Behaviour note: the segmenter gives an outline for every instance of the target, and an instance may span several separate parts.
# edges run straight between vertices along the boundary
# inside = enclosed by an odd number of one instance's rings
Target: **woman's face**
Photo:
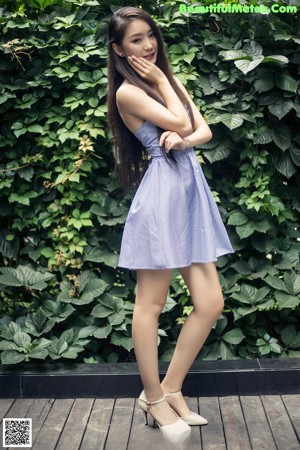
[[[134,19],[128,25],[120,47],[115,45],[114,49],[121,57],[121,55],[125,57],[131,56],[142,57],[151,62],[155,64],[157,57],[157,40],[150,26],[144,20]]]

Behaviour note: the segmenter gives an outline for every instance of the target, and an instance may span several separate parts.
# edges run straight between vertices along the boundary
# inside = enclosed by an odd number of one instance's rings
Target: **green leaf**
[[[246,261],[239,261],[235,263],[231,265],[231,267],[236,270],[239,274],[246,275],[250,275],[252,271],[249,265]]]
[[[277,123],[276,128],[272,127],[271,131],[272,137],[276,145],[283,151],[290,147],[291,141],[291,133],[288,127],[283,123]]]
[[[93,336],[99,339],[103,339],[107,338],[110,334],[112,330],[112,326],[110,324],[102,327],[99,327],[93,334]]]
[[[276,86],[286,91],[296,93],[298,88],[298,83],[295,79],[288,75],[277,72],[275,74],[275,80]]]
[[[264,56],[262,55],[260,56],[258,56],[255,60],[251,61],[245,59],[243,60],[238,60],[234,62],[235,66],[245,74],[253,70],[264,61]]]
[[[31,338],[27,333],[21,332],[17,332],[14,336],[13,338],[15,343],[22,349],[26,349],[30,346],[31,342]]]
[[[274,164],[278,172],[285,176],[288,179],[292,177],[297,171],[297,167],[294,164],[288,152],[285,152],[285,153],[278,155],[273,154],[273,158]]]
[[[228,220],[228,224],[238,226],[246,224],[249,220],[247,216],[241,211],[232,211],[230,215]]]
[[[34,174],[34,169],[31,167],[25,167],[19,170],[18,169],[18,174],[20,177],[21,178],[26,180],[27,181],[31,181],[32,178]]]
[[[230,344],[237,345],[244,340],[245,336],[241,329],[237,328],[235,328],[222,335],[222,339],[228,343]]]
[[[106,290],[107,286],[108,286],[106,282],[101,279],[94,279],[96,280],[92,280],[87,283],[81,296],[81,300],[85,302],[98,297]]]
[[[285,345],[294,347],[295,348],[300,347],[300,332],[297,332],[295,325],[289,325],[282,330],[281,334],[281,338]]]
[[[255,41],[248,41],[243,47],[243,52],[247,55],[251,56],[253,58],[259,57],[263,52],[262,46],[257,42]]]
[[[16,202],[26,206],[28,206],[30,205],[30,201],[28,197],[27,196],[19,195],[16,193],[11,193],[8,198],[8,199],[10,203],[14,203]]]
[[[288,64],[289,60],[288,58],[282,55],[270,55],[265,57],[263,62],[265,63],[272,62],[286,64]]]
[[[295,271],[291,271],[293,270],[284,273],[284,279],[289,292],[290,293],[297,295],[300,293],[300,274]]]
[[[287,308],[293,308],[297,307],[300,303],[300,298],[289,294],[285,294],[280,292],[281,291],[276,291],[275,293],[275,297],[278,305],[280,309]]]
[[[0,268],[3,275],[0,275],[0,283],[10,286],[24,286],[29,287],[32,289],[42,290],[47,287],[46,281],[48,281],[56,276],[48,272],[42,273],[34,270],[26,266],[19,265],[16,269],[10,268]]]
[[[289,100],[285,99],[281,99],[281,100],[275,103],[274,103],[268,107],[269,111],[274,115],[280,120],[287,114],[292,110],[293,106],[293,102]]]
[[[216,146],[214,148],[207,150],[202,150],[203,155],[207,158],[210,163],[211,163],[225,159],[230,155],[232,148],[232,142],[227,139],[225,139],[221,142],[217,142]],[[205,143],[201,148],[205,149]]]
[[[112,314],[108,317],[109,323],[114,326],[119,325],[125,320],[125,315],[124,311],[119,311]]]
[[[272,136],[271,131],[269,128],[265,127],[261,127],[257,129],[257,133],[255,137],[253,139],[253,143],[256,144],[266,144],[272,142]]]
[[[283,257],[280,263],[277,264],[277,268],[281,270],[289,270],[296,266],[296,265],[299,261],[299,251],[295,248],[291,248],[291,249],[284,253]]]
[[[300,148],[296,148],[294,145],[291,145],[290,149],[289,147],[289,152],[292,160],[295,165],[300,166]]]
[[[40,125],[36,124],[35,125],[31,125],[26,129],[30,132],[38,133],[43,134],[44,132],[43,128]]]
[[[260,93],[265,92],[271,90],[275,86],[274,77],[272,72],[264,72],[259,75],[259,78],[255,80],[254,85],[256,91]]]
[[[25,354],[14,351],[3,351],[1,355],[1,361],[3,365],[10,364],[16,364],[21,362],[25,360],[26,359],[26,355]]]
[[[236,309],[236,313],[237,312],[239,316],[243,317],[247,315],[251,314],[257,311],[257,309],[254,305],[253,307],[240,307]]]
[[[253,306],[257,306],[265,299],[268,294],[270,290],[268,287],[265,287],[258,289],[252,285],[244,284],[241,287],[239,292],[235,292],[231,294],[231,297],[243,303],[245,303]]]
[[[277,277],[273,276],[267,276],[264,280],[266,283],[272,287],[277,290],[281,290],[288,293],[288,290],[283,280]]]
[[[253,234],[255,230],[251,222],[248,222],[244,225],[238,226],[236,227],[236,231],[240,238],[243,239],[247,238],[248,237],[252,234]]]
[[[3,340],[1,341],[0,342],[0,350],[15,350],[19,351],[20,350],[19,345],[18,346],[15,342]]]
[[[68,304],[64,304],[57,301],[56,301],[47,300],[42,303],[42,309],[45,314],[47,318],[52,318],[56,323],[63,321],[72,314],[75,309],[74,307]]]
[[[91,314],[93,316],[100,318],[104,318],[108,317],[112,313],[111,309],[102,304],[98,304],[92,309]]]
[[[131,337],[127,336],[120,332],[116,331],[114,331],[111,336],[111,343],[115,345],[120,346],[126,349],[128,352],[132,350],[133,348],[133,343]]]
[[[176,305],[177,304],[176,301],[171,298],[172,297],[167,296],[167,297],[162,313],[168,312],[172,310]]]
[[[238,58],[243,58],[246,56],[244,52],[241,50],[230,50],[228,51],[222,51],[219,53],[224,59],[226,61],[234,60]]]
[[[228,113],[224,114],[220,114],[221,120],[230,130],[232,130],[239,127],[243,124],[244,121],[241,115],[239,114],[231,113],[233,114]]]
[[[220,350],[221,359],[224,360],[228,360],[235,359],[235,356],[233,352],[229,346],[227,345],[222,341],[220,341],[219,347],[220,345]]]

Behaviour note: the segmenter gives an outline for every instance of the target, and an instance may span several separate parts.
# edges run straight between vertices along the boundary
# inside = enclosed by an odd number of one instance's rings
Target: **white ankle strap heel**
[[[140,396],[138,400],[139,407],[141,408],[145,415],[146,424],[148,425],[148,413],[154,420],[153,424],[156,423],[163,434],[164,438],[166,444],[170,450],[185,450],[187,447],[189,439],[191,433],[191,429],[188,424],[176,415],[177,419],[174,423],[167,425],[160,425],[155,418],[149,410],[152,405],[160,403],[165,401],[165,396],[161,399],[152,402],[148,402],[143,391]]]
[[[188,415],[184,416],[179,416],[184,422],[191,426],[198,425],[198,426],[205,425],[209,422],[203,417],[196,413],[192,412]],[[165,398],[167,399],[171,397],[175,398],[177,397],[181,397],[182,395],[181,391],[177,391],[177,392],[165,394]],[[172,406],[174,405],[170,405],[172,409],[173,408],[178,415],[178,411]]]

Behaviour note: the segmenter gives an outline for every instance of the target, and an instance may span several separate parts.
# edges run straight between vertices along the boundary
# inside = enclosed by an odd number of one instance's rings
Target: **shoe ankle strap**
[[[152,406],[150,405],[158,404],[164,401],[165,399],[165,394],[162,399],[161,397],[161,399],[149,402],[148,399],[146,402],[147,406]]]
[[[165,397],[170,397],[175,396],[183,393],[180,391],[175,391],[177,392],[165,393]]]

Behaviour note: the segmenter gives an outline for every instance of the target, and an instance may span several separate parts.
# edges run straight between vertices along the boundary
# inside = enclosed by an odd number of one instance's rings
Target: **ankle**
[[[180,392],[181,390],[181,386],[170,385],[164,384],[162,381],[161,386],[162,390],[164,394],[168,394]]]
[[[160,389],[153,391],[147,391],[145,388],[144,392],[148,403],[153,403],[155,404],[159,402],[164,400],[165,396],[163,391],[164,390]]]

